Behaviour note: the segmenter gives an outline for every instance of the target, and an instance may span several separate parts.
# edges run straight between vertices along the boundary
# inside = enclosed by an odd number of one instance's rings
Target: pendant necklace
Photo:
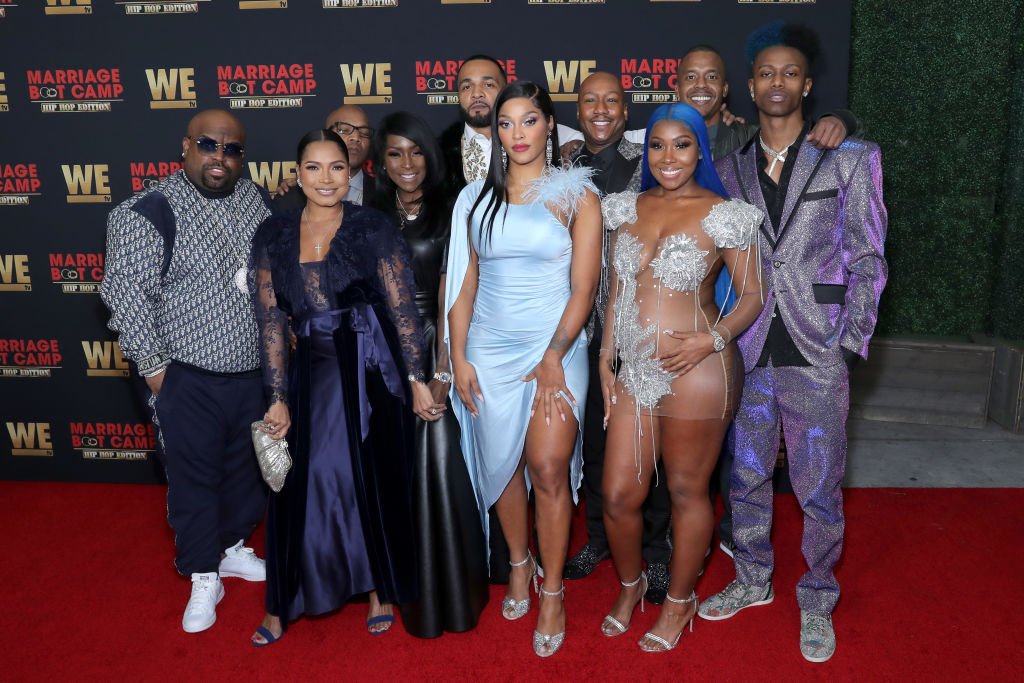
[[[759,140],[762,148],[766,155],[772,158],[771,163],[768,168],[767,173],[770,177],[777,163],[785,164],[789,149],[793,143],[791,143],[778,152],[772,149],[766,144],[761,135],[759,135]]]
[[[319,237],[316,237],[314,246],[314,250],[318,261],[321,260],[321,256],[322,242],[323,240],[331,230],[329,226],[326,230],[321,233]],[[303,209],[302,218],[306,223],[311,233],[313,233],[312,222],[308,217],[307,209]],[[339,220],[343,215],[343,210],[340,216],[339,214]]]
[[[396,190],[395,197],[402,229],[404,230],[409,222],[416,220],[422,207],[422,197],[412,204],[417,208],[417,213],[412,213],[409,211],[401,200],[397,188]]]

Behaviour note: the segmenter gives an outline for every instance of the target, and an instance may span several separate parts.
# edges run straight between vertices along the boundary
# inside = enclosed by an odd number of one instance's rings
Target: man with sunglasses
[[[248,265],[252,236],[270,212],[267,194],[248,179],[240,179],[244,159],[245,132],[239,120],[224,110],[206,110],[193,117],[182,140],[183,169],[117,206],[108,217],[106,267],[100,294],[111,312],[109,327],[119,333],[120,347],[145,380],[159,435],[168,484],[167,515],[175,534],[177,571],[192,579],[191,596],[181,622],[189,634],[209,628],[216,620],[215,607],[224,594],[221,577],[238,577],[252,581],[265,580],[264,562],[243,544],[262,517],[266,495],[251,444],[250,425],[265,413],[259,340],[248,283]]]
[[[344,200],[360,205],[373,194],[374,178],[363,168],[369,154],[374,132],[363,109],[355,105],[344,105],[329,113],[325,122],[325,128],[336,132],[343,140],[348,150],[350,166],[350,185]],[[289,177],[280,183],[275,198],[275,210],[280,211],[305,206],[305,197],[302,192],[291,192],[296,186],[296,178]]]

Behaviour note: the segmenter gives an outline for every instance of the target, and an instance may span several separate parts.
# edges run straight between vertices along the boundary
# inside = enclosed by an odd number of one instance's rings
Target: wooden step
[[[872,339],[867,362],[861,363],[851,375],[850,416],[883,421],[974,427],[979,428],[987,423],[996,346],[971,342],[962,338],[923,337],[894,337]]]

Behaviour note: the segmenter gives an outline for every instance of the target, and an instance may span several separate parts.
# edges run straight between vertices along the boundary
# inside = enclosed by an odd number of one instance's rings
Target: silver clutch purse
[[[274,492],[280,492],[285,482],[286,476],[292,465],[292,461],[288,449],[288,445],[285,439],[274,439],[262,429],[266,424],[262,421],[255,421],[251,426],[253,444],[263,479]]]

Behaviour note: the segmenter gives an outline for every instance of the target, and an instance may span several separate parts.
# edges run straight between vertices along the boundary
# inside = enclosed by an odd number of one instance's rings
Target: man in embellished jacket
[[[761,227],[759,246],[768,295],[762,314],[738,340],[747,375],[735,424],[735,456],[730,482],[737,579],[702,604],[699,615],[710,620],[728,619],[743,609],[772,602],[773,551],[770,539],[772,516],[772,475],[778,447],[780,421],[786,434],[791,482],[804,514],[802,550],[809,569],[799,581],[796,593],[801,612],[800,651],[807,661],[824,662],[834,654],[836,642],[831,616],[840,594],[833,568],[841,555],[845,526],[841,487],[846,462],[849,371],[858,359],[866,357],[888,271],[883,252],[888,218],[882,198],[881,156],[876,144],[850,137],[836,150],[824,152],[809,143],[802,105],[812,86],[810,71],[817,51],[817,38],[807,29],[775,23],[752,34],[747,51],[753,67],[749,88],[759,112],[760,132],[737,152],[716,162],[727,192],[762,209],[767,217]]]
[[[233,576],[256,582],[265,580],[265,565],[244,543],[262,517],[267,495],[252,448],[250,424],[265,413],[259,338],[247,281],[252,238],[258,226],[270,215],[267,193],[250,181],[240,178],[244,157],[245,132],[239,120],[224,110],[207,110],[194,115],[182,140],[182,170],[117,206],[108,217],[106,267],[100,295],[112,314],[108,326],[118,333],[123,355],[134,361],[148,388],[154,419],[158,426],[168,484],[167,515],[175,534],[175,568],[192,581],[191,596],[182,619],[183,630],[192,633],[208,629],[216,619],[215,607],[225,593],[220,577]]]

